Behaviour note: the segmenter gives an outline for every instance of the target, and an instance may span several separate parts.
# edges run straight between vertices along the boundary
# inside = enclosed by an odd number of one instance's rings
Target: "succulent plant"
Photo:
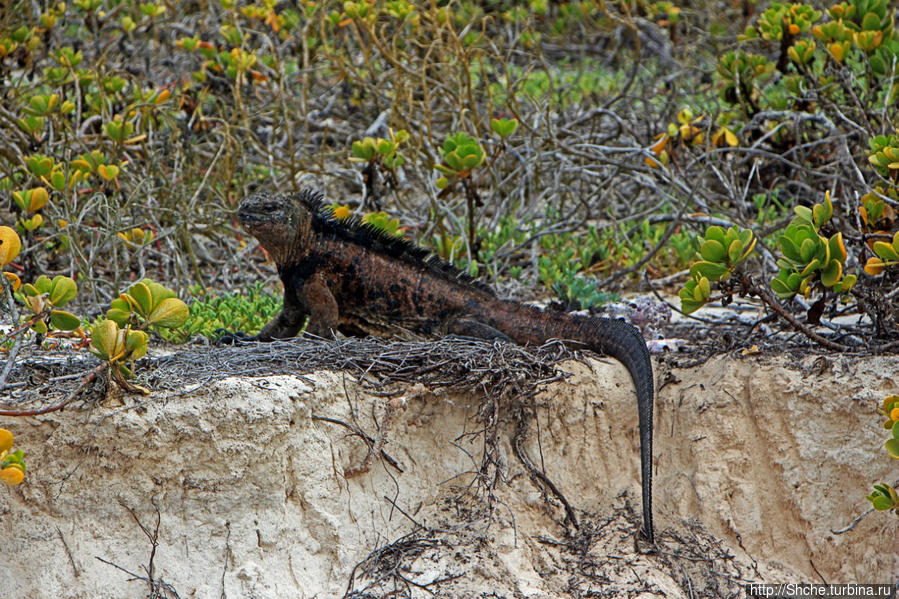
[[[499,119],[495,118],[491,120],[491,130],[502,138],[506,138],[513,134],[518,127],[519,123],[517,119],[513,118],[501,118]]]
[[[146,332],[128,327],[122,328],[114,321],[106,319],[91,327],[91,338],[90,349],[92,353],[100,359],[108,363],[114,375],[128,378],[132,377],[132,371],[124,362],[132,362],[142,357],[147,353],[149,336]]]
[[[375,138],[368,136],[360,140],[354,141],[351,146],[352,155],[349,159],[354,162],[380,162],[390,169],[395,168],[403,164],[405,160],[398,152],[399,146],[410,138],[407,131],[402,129],[394,133],[391,129],[389,138]]]
[[[177,298],[175,292],[149,279],[145,279],[130,286],[127,292],[111,302],[111,307],[106,317],[122,327],[128,324],[138,325],[142,322],[151,327],[175,328],[184,324],[189,316],[189,309],[183,301]]]
[[[887,268],[899,265],[899,230],[893,236],[891,242],[881,241],[875,241],[872,248],[876,256],[869,257],[864,267],[864,271],[868,274],[874,276],[881,274]]]
[[[38,211],[46,205],[49,196],[47,190],[43,187],[38,187],[23,191],[17,191],[13,192],[13,199],[23,212],[29,213]]]
[[[866,498],[871,501],[875,509],[881,511],[885,511],[893,509],[899,510],[899,495],[893,487],[885,483],[874,485],[874,491]]]
[[[71,301],[77,294],[77,285],[72,278],[59,275],[51,279],[45,275],[41,275],[35,281],[24,285],[19,296],[20,300],[26,305],[36,318],[31,326],[34,331],[40,334],[45,334],[49,332],[48,324],[57,330],[70,331],[77,329],[80,325],[80,319],[72,313],[58,309]]]
[[[460,132],[447,138],[441,149],[443,163],[434,167],[446,176],[461,176],[484,162],[486,156],[484,150],[476,140],[464,133]]]
[[[871,152],[868,159],[878,173],[883,176],[893,181],[899,180],[899,135],[888,135],[890,136],[880,135],[876,136],[869,141]]]
[[[720,59],[716,67],[716,71],[723,85],[720,94],[721,98],[728,103],[755,102],[754,95],[758,93],[754,88],[760,83],[770,78],[776,68],[776,63],[769,60],[764,56],[748,53],[741,50],[726,52]]]
[[[774,1],[760,16],[755,27],[749,26],[743,34],[743,39],[751,39],[759,37],[769,41],[780,41],[785,37],[793,37],[810,29],[813,23],[817,22],[822,17],[822,12],[814,9],[809,5],[798,3],[787,4]]]
[[[747,258],[755,248],[757,239],[749,228],[742,230],[735,226],[725,229],[720,226],[714,225],[707,228],[704,239],[700,245],[699,254],[702,259],[694,263],[690,270],[691,278],[679,292],[682,304],[682,311],[686,314],[692,313],[709,301],[711,292],[711,281],[722,281],[731,275],[737,266]]]
[[[789,299],[798,293],[807,297],[817,282],[837,293],[847,293],[857,281],[857,276],[853,274],[842,276],[847,253],[843,242],[842,233],[838,232],[828,239],[819,233],[820,228],[829,221],[833,214],[833,206],[828,192],[823,203],[816,204],[811,208],[800,206],[794,207],[795,216],[780,238],[779,244],[783,255],[776,261],[780,269],[778,274],[771,282],[771,288],[782,299]]]

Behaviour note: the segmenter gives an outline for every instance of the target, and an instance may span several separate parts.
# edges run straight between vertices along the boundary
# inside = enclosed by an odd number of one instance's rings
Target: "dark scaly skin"
[[[263,340],[296,336],[309,316],[308,332],[320,336],[330,336],[334,330],[349,335],[407,335],[411,333],[435,337],[451,334],[481,338],[510,340],[520,344],[540,345],[550,339],[561,339],[618,359],[628,368],[637,392],[640,435],[644,537],[653,541],[651,480],[653,385],[652,365],[645,342],[637,329],[623,321],[550,312],[496,298],[492,291],[423,250],[353,220],[342,222],[332,219],[319,194],[307,190],[295,195],[272,196],[264,193],[251,196],[241,202],[238,214],[242,226],[257,238],[275,262],[284,287],[284,308],[254,339]]]

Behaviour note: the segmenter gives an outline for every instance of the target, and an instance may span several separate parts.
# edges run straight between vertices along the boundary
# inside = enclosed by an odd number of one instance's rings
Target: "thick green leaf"
[[[770,285],[773,291],[782,299],[786,299],[792,297],[796,292],[796,290],[789,287],[787,283],[779,278],[776,278],[771,281]]]
[[[370,138],[366,138],[361,141],[358,140],[353,142],[351,148],[354,156],[362,160],[368,161],[374,157],[375,153],[374,140]]]
[[[48,276],[44,275],[40,275],[34,282],[34,287],[38,294],[42,294],[49,293],[51,289],[52,285],[52,281]]]
[[[875,31],[881,29],[881,17],[873,12],[869,12],[862,18],[861,29],[864,31]]]
[[[884,261],[894,261],[899,260],[899,254],[892,244],[881,241],[876,241],[873,245],[874,252]]]
[[[857,281],[857,276],[854,274],[850,274],[845,276],[842,280],[833,287],[834,291],[838,293],[846,293],[851,290]]]
[[[813,274],[818,269],[822,268],[821,261],[815,258],[809,262],[803,270],[799,273],[801,277],[807,277]]]
[[[831,218],[833,211],[832,203],[830,201],[828,196],[824,204],[815,204],[812,209],[812,213],[813,223],[817,229],[819,228]]]
[[[745,247],[749,247],[750,245],[754,245],[755,236],[752,230],[748,229],[745,229],[740,233],[739,238]]]
[[[76,330],[80,325],[80,319],[72,313],[61,310],[51,310],[50,321],[54,328],[58,330],[67,331]]]
[[[869,156],[869,162],[875,166],[885,168],[890,164],[890,160],[885,156],[881,153],[876,153]]]
[[[508,119],[505,118],[501,119],[491,119],[491,128],[499,136],[504,138],[510,136],[517,129],[519,124],[517,119]]]
[[[694,299],[698,301],[705,302],[710,298],[710,283],[708,279],[704,276],[699,279],[697,283],[695,292],[694,293]]]
[[[681,311],[685,314],[690,314],[694,312],[703,306],[705,302],[698,302],[694,300],[682,299]]]
[[[872,494],[866,497],[872,502],[874,508],[879,511],[883,511],[891,509],[893,506],[892,502],[889,498],[879,494]]]
[[[708,240],[714,240],[719,242],[723,246],[725,246],[726,238],[726,233],[724,228],[720,226],[714,225],[710,225],[707,229],[705,233],[705,238]]]
[[[821,282],[826,287],[832,287],[839,281],[842,276],[842,265],[840,261],[834,259],[827,264],[821,274]]]
[[[797,216],[797,218],[805,224],[811,225],[813,222],[813,214],[811,209],[805,206],[798,205],[794,207],[794,211]]]
[[[386,139],[379,139],[377,143],[377,150],[379,154],[384,155],[388,155],[393,153],[396,149],[396,144],[390,140]]]
[[[727,253],[730,264],[737,264],[740,260],[743,254],[744,247],[742,241],[738,239],[734,239],[730,244],[728,248]]]
[[[124,326],[130,317],[131,313],[131,309],[125,310],[114,308],[107,311],[106,318],[112,320],[120,326]]]
[[[708,239],[700,245],[700,254],[704,260],[711,262],[723,262],[727,256],[727,252],[725,246],[720,242],[714,239]]]
[[[894,458],[899,459],[899,439],[889,439],[885,444],[885,448],[889,455]]]
[[[455,151],[449,153],[444,156],[444,160],[448,166],[456,171],[460,171],[465,170],[462,158]]]
[[[694,278],[701,277],[705,277],[710,280],[719,280],[730,271],[724,266],[717,263],[705,261],[698,261],[691,268],[691,274]]]
[[[463,163],[466,169],[470,169],[480,165],[483,162],[484,158],[483,154],[467,154],[463,159]]]
[[[77,294],[77,286],[74,280],[66,276],[58,275],[52,281],[49,296],[49,300],[54,306],[61,307],[73,299]]]
[[[801,260],[803,263],[807,263],[813,259],[816,256],[820,249],[819,244],[810,238],[805,238],[802,242],[799,248]]]
[[[785,257],[795,263],[801,262],[803,261],[799,251],[799,248],[789,236],[783,235],[780,240],[781,249]]]
[[[177,297],[174,291],[165,287],[164,286],[149,279],[146,278],[141,281],[147,286],[150,291],[152,301],[151,302],[151,309],[155,309],[162,300],[174,297]]]
[[[799,284],[799,293],[805,297],[807,297],[811,290],[811,282],[813,277],[811,275],[804,278],[802,278]]]
[[[150,288],[142,281],[134,284],[130,287],[126,296],[134,309],[141,315],[145,317],[149,315],[153,307],[153,300]]]

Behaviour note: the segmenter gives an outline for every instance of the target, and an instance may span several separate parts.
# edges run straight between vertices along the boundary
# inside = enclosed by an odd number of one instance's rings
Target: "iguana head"
[[[238,209],[238,219],[243,228],[255,237],[279,267],[287,264],[301,240],[302,233],[307,231],[310,214],[290,195],[275,196],[265,193],[257,193],[242,200]]]

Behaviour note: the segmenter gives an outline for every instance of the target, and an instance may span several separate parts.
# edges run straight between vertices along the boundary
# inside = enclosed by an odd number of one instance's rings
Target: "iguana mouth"
[[[283,222],[286,218],[283,207],[283,202],[273,199],[256,196],[252,196],[240,203],[238,210],[238,218],[241,223],[249,225],[255,225],[267,223]]]
[[[238,211],[238,219],[243,224],[250,225],[259,224],[271,220],[271,214],[262,215],[256,210],[245,210],[242,206]]]

